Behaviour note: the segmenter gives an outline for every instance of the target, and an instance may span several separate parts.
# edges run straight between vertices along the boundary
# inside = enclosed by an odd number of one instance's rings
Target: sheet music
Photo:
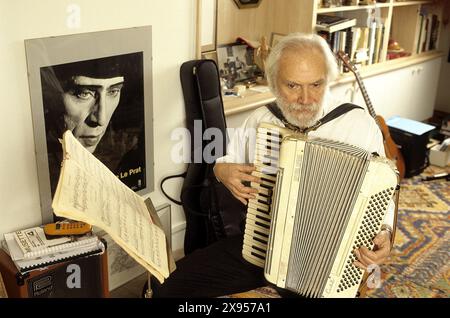
[[[165,235],[163,231],[152,220],[142,198],[125,185],[105,166],[79,143],[70,132],[66,132],[63,146],[65,155],[63,166],[52,206],[56,215],[78,220],[97,226],[104,230],[132,257],[139,263],[146,268],[162,282],[169,274]]]

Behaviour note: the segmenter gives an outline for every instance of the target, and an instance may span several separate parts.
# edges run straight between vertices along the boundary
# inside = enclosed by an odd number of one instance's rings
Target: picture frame
[[[224,79],[228,88],[232,88],[235,83],[243,82],[247,80],[252,80],[256,78],[258,68],[254,62],[254,49],[250,48],[245,44],[236,43],[236,44],[225,45],[217,48],[217,61],[220,77]]]
[[[104,233],[101,237],[106,241],[107,248],[108,270],[108,277],[109,291],[114,290],[146,272],[146,270],[143,266],[138,263],[130,256],[116,243],[112,239],[108,234]]]
[[[54,221],[51,203],[59,175],[62,156],[62,149],[58,140],[68,128],[80,142],[103,163],[123,182],[139,194],[143,195],[152,192],[154,188],[153,154],[152,63],[152,26],[139,27],[25,40],[30,95],[42,217],[43,223],[49,223]]]
[[[286,35],[284,34],[272,32],[271,37],[270,43],[270,47],[272,48]]]
[[[218,51],[209,51],[211,52],[206,52],[202,53],[201,58],[204,59],[208,59],[212,60],[216,62],[216,64],[218,63],[217,52]]]
[[[114,290],[146,272],[146,269],[138,263],[130,256],[116,243],[112,239],[105,231],[100,230],[96,234],[106,241],[108,265],[108,271],[109,291]],[[156,211],[160,219],[162,226],[167,238],[167,242],[170,248],[172,248],[171,231],[171,205],[168,202],[155,208]]]
[[[201,4],[200,13],[200,49],[202,53],[216,50],[217,24],[217,0],[203,0],[199,3]]]

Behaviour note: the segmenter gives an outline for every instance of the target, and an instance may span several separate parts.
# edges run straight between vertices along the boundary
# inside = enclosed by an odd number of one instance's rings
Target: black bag
[[[184,244],[184,251],[186,255],[198,248],[204,247],[222,238],[243,233],[243,229],[245,218],[246,208],[239,200],[235,199],[225,186],[216,180],[213,170],[215,160],[225,154],[227,142],[226,125],[222,99],[218,69],[216,63],[212,60],[192,60],[182,64],[180,71],[180,77],[186,109],[186,125],[191,135],[191,160],[185,173],[164,178],[161,183],[161,190],[172,202],[182,205],[185,213],[186,221],[186,228]],[[202,122],[202,135],[207,128],[216,128],[221,131],[223,138],[221,148],[216,151],[207,163],[203,155],[204,148],[216,140],[198,142],[194,142],[194,137],[200,138],[194,135],[195,120]],[[168,196],[163,189],[162,185],[166,180],[177,177],[185,177],[180,196],[181,202],[176,201]],[[194,161],[201,157],[201,162]]]

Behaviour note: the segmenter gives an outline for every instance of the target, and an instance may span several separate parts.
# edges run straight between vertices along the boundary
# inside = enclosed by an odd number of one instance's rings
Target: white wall
[[[450,91],[449,87],[450,83],[450,64],[447,60],[448,56],[450,53],[450,23],[441,31],[440,40],[440,44],[439,49],[443,51],[446,54],[443,58],[440,73],[440,77],[438,91],[436,101],[435,109],[441,111],[445,112],[450,113]]]
[[[25,39],[107,30],[147,25],[152,25],[153,37],[153,97],[155,168],[155,192],[150,195],[156,207],[167,201],[159,191],[159,183],[162,177],[183,171],[185,166],[173,164],[169,159],[171,147],[170,135],[173,128],[184,126],[185,115],[183,98],[179,78],[179,68],[182,62],[195,58],[195,0],[131,0],[127,1],[111,0],[15,0],[0,0],[0,101],[0,118],[4,119],[0,126],[0,134],[3,138],[0,142],[0,234],[21,228],[41,224],[41,217],[33,134],[24,45]],[[71,29],[65,24],[69,14],[66,9],[72,2],[81,8],[80,28]],[[172,227],[183,228],[184,214],[180,208],[172,204]],[[168,192],[178,196],[181,181],[171,181],[167,186]],[[181,246],[183,238],[180,234],[173,243],[175,250]]]

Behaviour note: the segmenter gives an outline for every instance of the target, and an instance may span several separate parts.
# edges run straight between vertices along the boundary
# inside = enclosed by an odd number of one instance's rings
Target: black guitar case
[[[213,170],[215,159],[222,157],[225,153],[228,140],[226,132],[226,124],[223,106],[218,69],[216,63],[212,60],[192,60],[182,64],[180,71],[180,77],[185,104],[186,114],[186,125],[191,135],[191,160],[185,173],[185,177],[180,196],[186,219],[186,231],[184,245],[184,251],[186,255],[198,248],[206,246],[215,241],[225,237],[242,233],[245,220],[245,206],[232,196],[230,192],[220,183],[215,178]],[[201,138],[194,134],[195,121],[202,121],[202,135],[207,128],[215,128],[221,131],[222,137],[216,141],[213,139],[194,142],[194,138]],[[214,148],[216,152],[212,152],[212,160],[205,161],[203,152],[212,142],[221,143],[221,147]],[[201,158],[201,162],[194,162],[197,158]]]

